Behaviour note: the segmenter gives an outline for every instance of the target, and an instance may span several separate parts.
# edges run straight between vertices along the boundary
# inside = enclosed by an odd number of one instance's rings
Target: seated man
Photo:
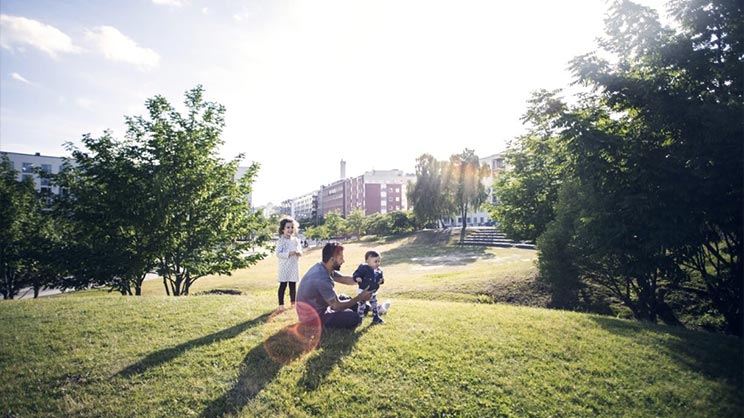
[[[331,328],[356,328],[361,322],[356,310],[359,302],[369,300],[373,293],[367,289],[361,292],[351,299],[341,301],[334,290],[334,282],[350,285],[357,285],[356,281],[350,276],[344,276],[338,271],[344,262],[343,247],[338,243],[333,242],[325,245],[322,251],[322,261],[311,267],[301,279],[297,293],[297,311],[300,322],[311,322],[317,313],[324,327]]]

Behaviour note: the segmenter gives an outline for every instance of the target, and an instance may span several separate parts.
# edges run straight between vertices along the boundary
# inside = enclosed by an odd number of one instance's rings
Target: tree
[[[121,142],[114,139],[108,130],[99,139],[85,134],[82,139],[83,149],[67,144],[72,156],[71,164],[57,176],[56,183],[70,192],[60,198],[56,217],[70,224],[65,241],[70,243],[67,269],[71,272],[69,287],[81,287],[88,284],[108,286],[124,295],[140,295],[142,284],[147,273],[154,269],[160,243],[155,233],[163,221],[155,199],[154,168],[144,160],[145,150],[135,142]]]
[[[467,224],[467,214],[470,207],[477,209],[480,205],[486,201],[487,195],[485,188],[482,182],[483,178],[488,175],[488,169],[485,165],[481,167],[480,160],[473,150],[465,149],[461,154],[453,154],[450,158],[446,173],[446,182],[451,188],[453,201],[462,220],[462,227],[460,237],[460,241],[464,240]]]
[[[391,218],[379,213],[375,213],[371,215],[366,217],[366,229],[368,233],[380,236],[390,235],[391,231]]]
[[[146,103],[150,117],[127,118],[128,131],[127,136],[142,146],[146,152],[143,156],[154,187],[152,195],[158,228],[151,232],[159,244],[156,260],[158,273],[163,277],[166,291],[176,296],[188,294],[190,286],[199,278],[214,274],[230,274],[232,270],[250,266],[265,257],[263,252],[251,250],[264,244],[270,238],[262,234],[241,242],[237,239],[252,236],[252,232],[261,230],[265,219],[258,213],[251,213],[248,197],[259,167],[257,163],[252,164],[242,178],[234,180],[242,155],[227,163],[217,157],[218,148],[223,142],[220,138],[223,129],[225,108],[217,103],[204,101],[202,87],[198,86],[185,94],[186,115],[182,116],[163,97],[157,96]]]
[[[423,154],[416,159],[416,180],[415,184],[409,184],[408,193],[408,199],[412,204],[412,209],[416,217],[422,225],[427,225],[438,224],[442,218],[451,214],[454,209],[453,202],[450,195],[446,189],[447,184],[444,181],[445,163],[435,160],[433,156],[429,154]]]
[[[599,45],[616,58],[612,63],[594,54],[579,57],[572,63],[579,82],[592,87],[598,104],[605,107],[616,132],[627,138],[625,142],[608,141],[594,144],[593,155],[610,155],[620,175],[634,187],[635,200],[624,200],[637,206],[653,202],[654,216],[640,219],[648,232],[660,241],[657,252],[664,264],[672,257],[689,272],[700,275],[704,280],[708,296],[726,320],[726,332],[744,334],[744,319],[742,277],[742,163],[744,128],[741,110],[744,105],[744,15],[741,2],[736,0],[699,1],[671,2],[671,9],[679,24],[676,30],[661,27],[654,11],[627,1],[616,2],[607,21],[607,36]],[[569,143],[587,145],[587,141],[574,141],[586,137],[584,129],[605,130],[598,122],[583,123],[587,118],[575,117],[565,123],[569,131]],[[617,131],[617,125],[622,125],[623,132]],[[596,183],[607,178],[595,178]],[[581,176],[590,179],[588,172]]]
[[[490,206],[491,217],[499,221],[501,230],[512,239],[535,241],[545,230],[547,226],[555,217],[554,209],[558,196],[558,190],[567,175],[567,169],[565,151],[558,135],[557,118],[565,111],[566,106],[558,97],[559,91],[540,90],[534,93],[529,101],[530,106],[521,120],[532,126],[529,133],[513,141],[505,153],[505,159],[510,168],[494,181],[494,189],[499,197],[499,204]]]
[[[4,299],[13,299],[23,287],[34,286],[34,297],[38,296],[38,291],[53,280],[50,271],[52,260],[46,251],[51,249],[52,219],[44,203],[46,199],[35,191],[33,180],[16,181],[18,172],[14,170],[7,156],[2,155],[0,159],[0,268],[2,273],[0,289]]]
[[[319,240],[328,240],[331,236],[330,231],[329,233],[328,228],[323,225],[318,226],[311,226],[306,228],[305,232],[305,236],[310,239]]]
[[[328,213],[324,217],[324,223],[323,225],[327,230],[331,237],[339,236],[343,236],[347,235],[348,231],[348,227],[346,219],[343,218],[338,211],[333,211]]]
[[[416,229],[416,222],[415,215],[409,211],[394,211],[385,215],[390,219],[390,234],[396,235],[412,232]]]
[[[358,210],[352,210],[346,219],[349,232],[353,235],[360,237],[366,233],[365,222],[365,215],[362,210],[356,209]]]
[[[553,102],[548,94],[532,105],[533,118],[551,129],[549,136],[526,138],[516,152],[517,158],[526,158],[524,166],[510,174],[499,193],[503,207],[498,212],[519,230],[538,237],[541,275],[550,279],[560,270],[567,272],[563,277],[578,275],[582,282],[600,286],[631,309],[636,317],[653,321],[669,310],[666,298],[676,292],[684,292],[709,301],[726,321],[726,332],[742,335],[744,323],[742,304],[742,164],[744,125],[742,118],[744,39],[741,1],[692,1],[672,3],[672,10],[680,25],[674,29],[662,27],[654,10],[625,1],[615,2],[607,19],[607,36],[599,42],[603,57],[594,52],[577,58],[571,63],[578,83],[592,88],[572,107]],[[548,144],[547,150],[531,151],[530,142]],[[520,211],[519,203],[529,207],[531,201],[536,211]]]
[[[160,274],[167,294],[187,295],[192,284],[199,278],[214,274],[230,274],[233,269],[248,267],[266,256],[255,248],[263,247],[270,237],[266,230],[266,220],[260,212],[251,213],[248,196],[259,165],[254,163],[240,180],[234,181],[241,155],[227,163],[216,156],[224,123],[224,106],[204,100],[202,87],[198,86],[185,94],[186,115],[181,115],[160,95],[146,101],[149,116],[126,117],[128,129],[125,141],[115,141],[108,132],[100,138],[83,137],[84,151],[71,146],[75,163],[60,179],[60,184],[69,189],[69,199],[63,207],[69,219],[75,224],[74,250],[85,261],[74,268],[76,276],[106,283],[124,294],[138,293],[145,275],[154,268]]]

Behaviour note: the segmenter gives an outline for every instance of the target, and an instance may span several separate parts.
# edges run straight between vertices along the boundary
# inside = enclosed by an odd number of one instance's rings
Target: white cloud
[[[202,11],[203,14],[208,14],[208,7],[203,7],[201,11]]]
[[[108,26],[101,26],[86,32],[86,38],[93,43],[103,53],[106,58],[111,60],[129,63],[137,66],[144,70],[149,70],[158,66],[160,57],[154,50],[138,46],[136,42],[129,38],[114,27]]]
[[[57,58],[59,53],[77,53],[83,50],[72,43],[72,39],[67,35],[55,27],[48,25],[38,21],[21,17],[2,14],[0,17],[0,29],[2,32],[2,37],[0,37],[0,46],[11,50],[15,48],[22,50],[24,45],[31,46],[45,52],[54,58]]]
[[[175,6],[179,7],[183,5],[183,2],[179,0],[152,0],[153,3],[159,5]]]
[[[38,84],[30,81],[18,73],[14,72],[11,74],[11,78],[13,79],[32,86],[38,86]]]

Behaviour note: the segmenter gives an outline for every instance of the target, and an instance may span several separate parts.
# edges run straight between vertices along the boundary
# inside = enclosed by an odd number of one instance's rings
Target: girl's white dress
[[[282,236],[277,240],[276,249],[276,253],[278,260],[278,282],[299,282],[299,257],[295,256],[290,257],[289,254],[292,251],[302,253],[302,247],[299,240],[295,235],[288,238]]]

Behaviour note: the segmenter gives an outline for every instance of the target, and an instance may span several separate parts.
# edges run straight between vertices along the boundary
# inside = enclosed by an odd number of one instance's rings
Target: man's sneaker
[[[385,321],[378,316],[375,316],[372,321],[372,324],[383,324]]]

